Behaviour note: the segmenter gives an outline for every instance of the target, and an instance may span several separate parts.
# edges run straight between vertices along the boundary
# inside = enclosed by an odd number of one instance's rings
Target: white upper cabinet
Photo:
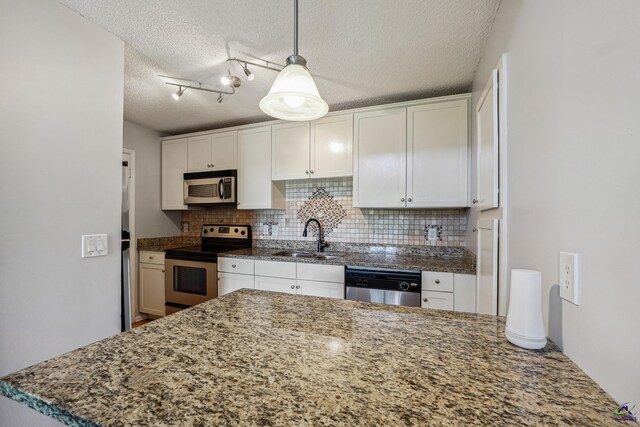
[[[285,205],[284,192],[284,185],[271,181],[271,163],[267,160],[271,158],[271,125],[238,131],[238,209],[284,209]]]
[[[465,207],[469,206],[468,195],[468,98],[431,102],[409,106],[374,110],[354,114],[354,206],[362,208],[426,208]]]
[[[469,206],[468,193],[468,101],[460,100],[427,104],[407,108],[407,207],[465,207]]]
[[[278,124],[272,126],[272,142],[273,146],[272,165],[272,180],[284,180],[303,179],[308,178],[310,174],[309,167],[309,159],[310,147],[309,140],[310,136],[309,131],[310,127],[309,122],[290,122],[286,123]]]
[[[295,122],[276,124],[272,126],[273,155],[272,160],[272,179],[277,181],[312,178],[322,178],[348,176],[352,176],[353,140],[353,113],[330,116],[310,122]]]
[[[237,131],[224,132],[197,136],[188,138],[188,171],[192,172],[214,170],[237,169]]]
[[[188,208],[184,203],[183,189],[184,173],[187,172],[188,148],[188,138],[182,138],[174,140],[167,140],[162,142],[162,187],[161,191],[162,205],[162,209],[167,210],[184,210]]]
[[[353,172],[353,113],[325,117],[311,122],[310,126],[310,178],[322,178],[352,176]]]
[[[481,211],[499,207],[499,130],[498,71],[494,69],[492,75],[485,88],[478,103],[476,119],[478,144],[477,145],[477,199],[473,202],[477,204],[477,208]]]
[[[353,206],[363,208],[369,207],[383,208],[406,207],[406,108],[400,107],[363,112],[354,114],[354,155]]]

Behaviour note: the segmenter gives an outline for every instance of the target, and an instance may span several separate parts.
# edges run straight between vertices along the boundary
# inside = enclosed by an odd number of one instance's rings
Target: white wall
[[[640,83],[640,3],[635,0],[608,2],[597,0],[509,0],[502,3],[473,84],[474,107],[492,69],[504,51],[509,55],[509,156],[509,268],[529,268],[543,271],[544,312],[550,338],[561,345],[565,353],[619,402],[640,403],[640,341],[638,337],[640,289],[640,197],[638,190],[640,179]],[[582,303],[578,307],[557,298],[558,254],[562,250],[580,253],[582,257]]]
[[[0,56],[2,63],[0,114],[0,292],[0,376],[117,333],[120,328],[120,229],[124,43],[117,38],[51,0],[0,1]],[[2,397],[0,401],[0,425],[14,426],[51,424],[43,417]],[[81,259],[81,234],[108,233],[109,256],[90,259]]]
[[[134,150],[136,154],[136,188],[135,192],[136,198],[135,206],[136,210],[136,230],[137,238],[175,236],[180,235],[181,211],[161,211],[161,144],[159,139],[163,134],[131,122],[124,121],[123,147]]]

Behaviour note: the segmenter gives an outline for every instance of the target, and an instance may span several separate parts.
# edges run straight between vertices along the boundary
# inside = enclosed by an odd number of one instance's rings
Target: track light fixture
[[[245,64],[240,63],[241,66],[246,76],[249,81],[253,81],[255,77],[255,76],[248,68],[245,62]]]
[[[182,96],[186,89],[181,86],[179,86],[179,90],[176,93],[172,94],[173,99],[177,101],[178,100],[179,100],[181,96]]]
[[[224,76],[220,80],[223,85],[236,88],[241,86],[241,81],[239,77],[229,74]]]

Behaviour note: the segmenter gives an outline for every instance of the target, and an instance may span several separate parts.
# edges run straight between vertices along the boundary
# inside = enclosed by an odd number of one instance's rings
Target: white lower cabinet
[[[341,299],[344,299],[345,295],[345,290],[344,283],[337,283],[317,281],[301,280],[297,280],[296,283],[297,288],[296,289],[298,294],[304,295],[322,297]]]
[[[164,256],[164,252],[141,251],[139,258],[139,312],[155,316],[165,316],[165,277]]]
[[[256,289],[268,291],[296,294],[296,280],[292,279],[273,277],[259,276],[255,276],[255,285]]]
[[[467,274],[456,274],[444,272],[436,272],[422,271],[422,298],[421,307],[426,308],[446,310],[462,312],[475,312],[476,276]]]
[[[249,289],[255,289],[254,275],[227,273],[220,272],[218,275],[218,296],[222,296],[229,293],[242,289],[248,288]]]
[[[223,257],[219,258],[219,296],[241,288],[254,287],[261,290],[340,299],[344,299],[344,266],[338,265],[329,265],[258,260],[239,259]],[[237,274],[243,272],[248,274]]]
[[[454,294],[449,292],[427,291],[422,291],[422,307],[427,308],[445,310],[454,310]]]

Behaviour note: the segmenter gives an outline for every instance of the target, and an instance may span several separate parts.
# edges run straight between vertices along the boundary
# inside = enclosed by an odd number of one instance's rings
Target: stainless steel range
[[[170,314],[214,298],[218,297],[217,274],[217,257],[218,253],[235,249],[252,247],[251,229],[250,225],[204,224],[201,230],[202,245],[172,249],[166,250],[165,261],[165,298],[166,314]]]

